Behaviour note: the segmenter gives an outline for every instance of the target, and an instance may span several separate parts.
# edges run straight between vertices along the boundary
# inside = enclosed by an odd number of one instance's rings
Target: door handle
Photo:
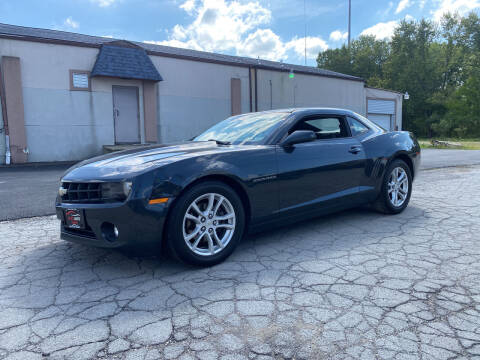
[[[361,148],[358,146],[352,146],[349,150],[349,152],[353,154],[357,154],[357,153],[361,152]]]

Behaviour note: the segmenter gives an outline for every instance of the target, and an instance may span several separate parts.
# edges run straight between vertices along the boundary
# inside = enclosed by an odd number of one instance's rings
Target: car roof
[[[297,115],[322,114],[330,114],[345,115],[349,114],[350,116],[355,114],[352,110],[338,108],[320,107],[303,107],[301,108],[293,108],[275,109],[263,111],[261,112],[268,113],[274,112],[283,113],[291,113]]]

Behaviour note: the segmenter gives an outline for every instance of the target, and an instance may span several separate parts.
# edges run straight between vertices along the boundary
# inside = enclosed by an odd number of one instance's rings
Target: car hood
[[[147,146],[136,149],[117,152],[92,158],[79,163],[67,170],[62,179],[69,181],[94,180],[123,180],[131,178],[148,170],[187,158],[199,156],[238,150],[245,146],[237,145],[218,145],[213,141],[207,141],[203,142],[190,142],[162,145]]]

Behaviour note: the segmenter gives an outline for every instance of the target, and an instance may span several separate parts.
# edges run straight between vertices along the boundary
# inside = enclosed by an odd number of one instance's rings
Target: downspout
[[[255,87],[255,112],[258,112],[258,95],[257,78],[257,69],[255,66],[254,70],[255,78],[255,83],[254,81]]]
[[[296,94],[297,84],[294,85],[293,94],[293,107],[296,107]]]
[[[10,165],[11,161],[11,156],[9,140],[9,135],[6,135],[5,138],[6,150],[5,157],[5,161],[6,165]]]
[[[250,67],[248,67],[249,81],[249,111],[251,112],[253,111],[252,106],[252,78],[251,74],[252,68]]]
[[[272,81],[270,78],[269,82],[270,88],[270,109],[273,109],[273,92],[272,85]]]
[[[5,150],[6,148],[5,157],[5,163],[6,165],[10,165],[11,161],[11,155],[9,139],[8,119],[7,116],[5,98],[5,92],[3,79],[1,67],[1,61],[0,63],[0,104],[2,112],[3,123],[3,127],[5,132]]]

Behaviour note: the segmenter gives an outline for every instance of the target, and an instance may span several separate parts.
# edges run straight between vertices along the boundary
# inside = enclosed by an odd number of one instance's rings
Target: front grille
[[[63,182],[62,187],[68,191],[62,196],[62,201],[70,203],[97,203],[102,202],[102,188],[101,183],[97,182],[82,183],[80,182]]]

